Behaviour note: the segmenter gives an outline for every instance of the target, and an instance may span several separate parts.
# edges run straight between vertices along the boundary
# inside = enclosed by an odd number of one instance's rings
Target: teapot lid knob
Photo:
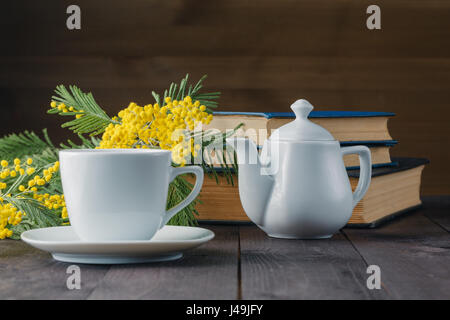
[[[309,120],[308,117],[313,109],[313,107],[306,99],[301,99],[294,102],[291,106],[291,108],[295,114],[296,119],[280,127],[273,132],[270,138],[271,140],[288,141],[292,141],[296,142],[303,141],[334,141],[334,137],[324,128]]]
[[[308,116],[313,109],[313,107],[307,100],[303,99],[299,99],[292,104],[291,107],[295,114],[297,119],[307,119]]]

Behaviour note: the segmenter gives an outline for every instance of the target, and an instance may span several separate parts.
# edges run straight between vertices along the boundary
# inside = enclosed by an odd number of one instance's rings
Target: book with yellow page
[[[328,130],[336,140],[339,140],[342,146],[361,145],[366,145],[371,149],[372,163],[375,167],[397,165],[390,159],[390,148],[397,144],[397,141],[393,140],[388,129],[388,120],[395,115],[394,113],[380,112],[338,111],[312,111],[309,116],[310,120]],[[291,112],[273,112],[269,113],[255,112],[214,112],[213,120],[205,129],[216,129],[222,132],[235,128],[240,124],[243,124],[239,130],[234,134],[237,136],[245,136],[252,139],[260,148],[273,130],[293,120],[296,116]],[[359,166],[359,161],[357,155],[346,155],[344,158],[345,167],[352,168]],[[228,163],[232,163],[233,159],[229,159]]]
[[[358,227],[374,227],[398,215],[421,205],[420,194],[421,174],[428,160],[420,158],[393,158],[396,166],[376,168],[372,170],[372,180],[369,189],[364,197],[354,209],[348,225]],[[199,197],[203,204],[196,205],[199,213],[198,220],[205,222],[250,222],[244,211],[240,202],[237,177],[233,176],[233,185],[219,172],[218,175],[219,183],[213,178],[206,177]],[[355,189],[358,181],[359,169],[347,170],[352,188]]]
[[[317,111],[313,110],[309,115],[310,120],[328,130],[336,140],[343,141],[381,141],[392,140],[387,125],[389,119],[395,115],[394,113],[384,112],[344,111]],[[213,128],[223,131],[235,128],[238,124],[245,124],[238,130],[237,135],[244,135],[244,133],[258,145],[262,145],[267,136],[261,135],[260,131],[265,129],[269,133],[296,118],[294,112],[232,112],[216,111],[212,120],[207,129]]]

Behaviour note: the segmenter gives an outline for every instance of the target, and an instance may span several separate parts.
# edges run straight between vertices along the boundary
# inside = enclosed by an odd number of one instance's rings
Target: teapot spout
[[[267,204],[271,195],[274,182],[273,177],[265,173],[264,167],[261,163],[257,148],[254,142],[248,138],[235,137],[226,139],[228,145],[233,147],[237,155],[238,165],[238,178],[240,199],[245,212],[252,222],[260,226],[264,226],[265,217]]]

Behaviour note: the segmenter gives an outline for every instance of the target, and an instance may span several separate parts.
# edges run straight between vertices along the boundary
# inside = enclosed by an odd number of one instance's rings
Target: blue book
[[[352,118],[375,117],[391,117],[395,116],[395,113],[385,112],[355,111],[312,111],[309,116],[309,118]],[[263,117],[268,119],[275,118],[295,118],[295,114],[292,112],[245,112],[223,111],[214,111],[213,115],[225,115],[231,116],[235,115],[250,116],[254,116]]]
[[[309,116],[310,120],[327,129],[333,136],[336,139],[343,142],[352,141],[391,141],[393,140],[389,133],[387,125],[389,119],[395,115],[394,113],[384,112],[350,111],[312,111]],[[218,129],[223,131],[235,128],[239,124],[244,123],[241,133],[250,130],[256,131],[256,133],[246,135],[253,138],[258,145],[262,145],[265,140],[260,133],[260,130],[267,130],[268,133],[293,120],[296,116],[291,112],[241,112],[217,111],[213,113],[213,119],[209,127]]]
[[[399,143],[390,136],[387,125],[389,119],[395,115],[394,113],[384,112],[348,111],[312,111],[309,116],[310,120],[325,128],[332,134],[335,139],[340,141],[341,146],[364,145],[371,147],[373,167],[379,167],[394,166],[398,163],[391,161],[389,149]],[[209,127],[218,129],[224,131],[234,128],[243,122],[243,126],[236,135],[244,135],[254,140],[260,148],[271,131],[293,120],[295,116],[293,112],[240,112],[216,111]],[[359,162],[356,155],[344,157],[346,167],[350,169],[355,169],[359,168]]]
[[[392,161],[390,155],[389,149],[397,144],[398,142],[394,140],[389,140],[385,141],[346,141],[340,142],[341,147],[353,146],[358,145],[364,145],[370,148],[371,151],[372,165],[373,168],[394,167],[398,165],[398,161]],[[359,169],[359,159],[357,155],[345,155],[344,158],[344,164],[348,170],[352,170]],[[221,164],[224,164],[222,160],[216,162],[212,161],[212,165],[215,171],[219,172],[223,171]],[[234,162],[232,157],[227,156],[227,164],[231,164]],[[258,145],[257,147],[260,152],[263,147]]]

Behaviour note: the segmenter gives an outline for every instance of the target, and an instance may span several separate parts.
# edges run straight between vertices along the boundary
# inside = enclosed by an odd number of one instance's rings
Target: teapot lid
[[[306,99],[299,99],[291,105],[291,108],[294,112],[296,116],[295,120],[284,125],[274,131],[271,136],[272,137],[279,140],[300,141],[326,141],[335,140],[333,136],[324,128],[312,122],[308,118],[308,116],[313,109],[313,107]]]

